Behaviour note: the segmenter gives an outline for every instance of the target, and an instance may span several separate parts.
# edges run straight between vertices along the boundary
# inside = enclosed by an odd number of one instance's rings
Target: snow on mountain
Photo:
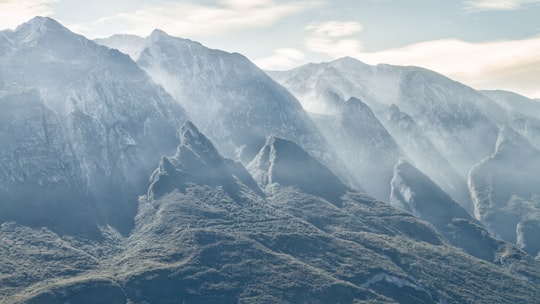
[[[414,67],[402,67],[386,65],[369,66],[351,58],[343,58],[332,62],[306,65],[286,72],[271,72],[273,77],[292,92],[300,101],[306,110],[317,113],[333,113],[336,94],[340,100],[347,100],[351,97],[359,98],[369,106],[382,123],[387,126],[383,116],[386,108],[394,103],[401,111],[411,116],[438,150],[464,178],[471,166],[490,153],[497,136],[496,122],[504,119],[505,111],[484,95],[468,87],[434,72]]]
[[[264,143],[267,136],[274,134],[288,138],[298,143],[311,154],[331,167],[333,171],[350,184],[357,184],[347,171],[344,165],[302,108],[298,101],[285,89],[269,77],[246,58],[239,54],[210,49],[194,41],[169,36],[161,30],[155,30],[145,41],[137,63],[157,82],[176,98],[187,110],[191,118],[209,137],[223,154],[244,163],[249,163]]]
[[[58,132],[58,146],[66,151],[59,153],[50,150],[51,157],[58,157],[56,161],[75,173],[65,172],[68,176],[76,175],[86,190],[80,192],[93,197],[90,209],[100,223],[111,223],[124,230],[128,229],[136,210],[137,187],[145,183],[149,174],[158,162],[161,155],[175,150],[178,129],[186,118],[185,110],[160,87],[126,55],[102,46],[73,33],[52,19],[36,17],[13,31],[0,31],[2,55],[0,59],[0,90],[8,92],[36,91],[37,97],[19,95],[18,99],[39,99],[42,103],[43,113],[54,117],[55,125],[46,124],[38,115],[28,113],[28,122],[37,133]],[[47,168],[33,169],[29,167],[40,164],[17,162],[21,170],[48,170]],[[13,145],[19,145],[29,138],[15,137]],[[37,179],[40,175],[28,175],[29,180]],[[11,95],[7,94],[5,106],[10,102]],[[38,146],[38,138],[32,145]]]
[[[508,241],[516,243],[519,237],[521,247],[526,248],[536,248],[536,238],[527,238],[532,234],[524,232],[524,227],[536,227],[532,223],[540,218],[540,210],[539,206],[540,200],[540,178],[537,171],[540,166],[540,151],[532,146],[524,137],[509,127],[501,127],[499,134],[495,151],[492,155],[484,159],[471,169],[468,181],[474,205],[475,217],[481,221],[492,233]],[[534,256],[539,253],[528,251]]]

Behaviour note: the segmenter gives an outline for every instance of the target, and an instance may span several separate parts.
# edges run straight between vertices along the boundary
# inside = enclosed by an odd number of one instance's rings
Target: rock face
[[[5,177],[12,181],[4,197],[11,197],[1,202],[2,208],[12,209],[18,220],[28,216],[29,221],[39,224],[30,213],[16,211],[20,207],[26,210],[47,210],[45,222],[58,222],[62,210],[72,210],[74,221],[82,220],[100,224],[111,224],[126,233],[132,225],[137,206],[136,202],[140,189],[159,160],[159,155],[174,151],[178,129],[186,118],[185,110],[160,87],[152,83],[149,77],[126,55],[99,45],[71,32],[52,19],[37,17],[13,30],[0,32],[1,53],[0,60],[0,90],[8,93],[2,93],[2,134],[9,137],[9,145],[3,143],[2,148],[9,152],[3,165],[10,174],[27,174],[19,178]],[[19,190],[38,184],[37,192]],[[3,220],[14,219],[6,214]]]
[[[194,41],[173,37],[159,30],[155,30],[140,46],[140,54],[137,59],[138,65],[146,71],[156,82],[160,84],[184,106],[195,124],[204,131],[224,155],[247,164],[264,144],[266,137],[274,134],[297,142],[307,151],[327,165],[338,175],[352,185],[357,185],[333,149],[328,144],[315,125],[310,119],[298,101],[286,90],[242,55],[210,49]],[[116,43],[119,37],[114,37],[110,40],[100,42],[109,45],[114,45],[124,49]],[[127,44],[125,49],[129,51],[131,44]]]
[[[266,143],[248,167],[255,179],[262,187],[268,187],[277,184],[297,187],[304,192],[322,197],[331,202],[339,204],[340,198],[348,189],[333,173],[293,142],[283,139],[275,137],[269,137]]]
[[[513,242],[517,241],[516,227],[520,224],[519,235],[521,244],[536,243],[534,239],[529,240],[523,239],[530,233],[523,233],[525,227],[534,227],[534,220],[540,218],[539,207],[538,209],[540,178],[536,172],[540,165],[540,151],[533,147],[526,139],[509,127],[502,127],[500,131],[495,152],[490,156],[483,160],[472,169],[469,176],[469,183],[475,208],[475,215],[494,234],[506,240]],[[535,256],[539,252],[530,252]]]
[[[37,90],[31,90],[14,93],[2,93],[0,100],[0,156],[0,222],[11,220],[18,220],[31,225],[51,225],[60,230],[64,225],[82,230],[87,229],[89,223],[80,211],[91,215],[93,211],[88,209],[88,194],[84,185],[81,172],[58,115],[45,106]],[[57,212],[63,214],[64,220],[60,222],[52,220]]]
[[[418,303],[469,302],[487,303],[528,302],[539,297],[537,285],[518,276],[535,277],[534,269],[539,269],[532,259],[524,259],[513,267],[514,275],[494,265],[482,262],[449,245],[436,231],[415,218],[384,203],[350,190],[316,160],[292,142],[274,137],[269,139],[250,166],[256,176],[264,171],[273,181],[270,185],[263,179],[266,194],[249,178],[241,164],[235,164],[220,155],[210,141],[189,122],[182,129],[176,156],[163,158],[150,180],[149,195],[141,197],[135,228],[129,237],[107,233],[98,251],[95,241],[59,237],[43,229],[24,228],[13,224],[3,224],[0,231],[7,242],[0,243],[0,251],[10,244],[16,253],[21,240],[28,235],[40,235],[32,245],[39,251],[49,248],[52,258],[62,249],[67,263],[86,267],[85,271],[62,277],[55,258],[42,261],[40,272],[24,268],[26,280],[15,280],[16,274],[1,274],[0,279],[11,284],[0,290],[6,303],[58,303],[94,300],[104,303],[216,303],[325,303],[338,301],[342,303],[372,302],[381,303],[411,302]],[[339,198],[339,205],[315,194],[304,192],[305,184],[329,183],[346,190]],[[18,267],[34,257],[8,254],[1,260],[2,270]],[[282,164],[307,163],[321,175],[308,176],[296,168],[285,168]],[[80,249],[72,252],[69,245],[78,244]],[[286,179],[279,178],[285,171],[288,175]],[[267,159],[271,167],[261,165]],[[38,273],[42,283],[36,284]]]

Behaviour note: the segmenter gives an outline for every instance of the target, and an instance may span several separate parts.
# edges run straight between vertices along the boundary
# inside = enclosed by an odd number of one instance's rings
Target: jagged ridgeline
[[[537,157],[534,127],[535,119],[527,115],[534,108],[529,100],[504,92],[478,92],[426,70],[385,66],[369,67],[349,58],[272,75],[293,94],[241,55],[212,50],[192,41],[173,37],[157,29],[148,37],[116,36],[94,42],[73,33],[50,18],[37,17],[13,30],[0,31],[0,303],[17,303],[535,303],[540,297],[540,264],[532,257],[538,253],[535,184],[492,190],[486,180],[504,184],[503,169],[518,163],[533,183],[534,170],[511,156],[516,149],[525,157]],[[459,150],[479,138],[494,141],[478,149]],[[508,210],[517,216],[499,224],[499,218]],[[465,180],[475,192],[471,201]],[[449,116],[455,108],[464,118]],[[461,139],[451,145],[442,139]],[[517,181],[522,177],[515,173],[508,178]]]

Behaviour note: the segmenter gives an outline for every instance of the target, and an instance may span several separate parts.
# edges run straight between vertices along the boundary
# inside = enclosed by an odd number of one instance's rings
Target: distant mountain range
[[[125,35],[92,41],[73,33],[51,18],[36,17],[13,30],[0,31],[0,303],[535,303],[540,297],[540,178],[540,102],[504,91],[478,91],[426,69],[385,65],[369,66],[349,57],[283,72],[264,72],[240,54],[208,49],[199,43],[175,37],[157,29],[147,38]]]

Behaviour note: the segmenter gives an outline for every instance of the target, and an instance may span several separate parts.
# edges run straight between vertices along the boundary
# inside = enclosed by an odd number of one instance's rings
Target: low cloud
[[[360,40],[354,38],[354,35],[358,33],[362,30],[362,25],[357,22],[327,21],[329,22],[315,23],[310,24],[303,29],[309,33],[304,41],[304,44],[308,50],[319,53],[325,54],[331,57],[336,57],[347,56],[348,54],[361,52],[363,48]]]
[[[331,59],[347,56],[354,57],[369,64],[375,64],[384,63],[396,65],[409,65],[418,66],[433,70],[478,89],[503,89],[510,90],[536,98],[540,97],[540,37],[520,40],[497,41],[472,43],[454,39],[437,40],[418,43],[398,48],[372,52],[366,52],[362,50],[362,42],[354,36],[363,29],[359,23],[334,21],[317,24],[310,24],[304,29],[308,31],[305,41],[305,46],[309,51],[326,55]]]
[[[461,82],[479,89],[503,89],[515,91],[533,97],[540,97],[540,41],[540,37],[522,40],[500,41],[477,43],[473,43],[450,39],[431,41],[414,44],[405,47],[370,53],[357,53],[352,56],[371,64],[384,63],[399,65],[412,65],[419,66],[434,70]]]
[[[140,35],[146,35],[156,28],[160,28],[175,36],[206,36],[217,35],[233,31],[238,31],[248,28],[256,28],[269,26],[284,17],[320,6],[322,2],[318,1],[304,1],[304,0],[281,2],[273,0],[256,0],[252,1],[242,0],[220,0],[218,5],[207,5],[192,3],[171,3],[153,6],[147,6],[133,12],[104,17],[89,23],[70,25],[75,31],[91,37],[125,33]]]
[[[503,10],[515,10],[523,8],[529,5],[540,4],[540,0],[466,0],[463,4],[463,9],[468,12],[474,12],[496,10],[500,11]]]
[[[254,60],[254,63],[259,67],[266,70],[280,70],[289,68],[297,64],[305,58],[305,54],[296,49],[290,48],[281,48],[283,49],[278,49],[273,52],[273,55],[267,57],[261,58]]]
[[[52,4],[53,5],[59,0],[27,0],[23,1],[19,0],[0,0],[0,29],[14,28],[18,25],[36,16],[48,16],[53,14]]]

